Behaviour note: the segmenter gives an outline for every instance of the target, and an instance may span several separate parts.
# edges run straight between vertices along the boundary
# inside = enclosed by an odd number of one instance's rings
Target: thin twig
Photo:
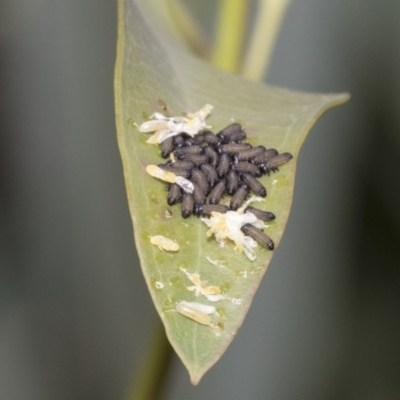
[[[245,57],[241,74],[245,78],[254,81],[261,81],[266,74],[277,37],[285,12],[291,0],[259,0],[259,9],[256,17],[253,31],[250,40],[249,48]]]
[[[173,354],[172,348],[166,336],[164,327],[160,320],[157,317],[157,325],[154,330],[154,335],[152,339],[147,353],[139,371],[134,376],[134,381],[126,399],[127,400],[157,400],[160,396],[165,379]]]

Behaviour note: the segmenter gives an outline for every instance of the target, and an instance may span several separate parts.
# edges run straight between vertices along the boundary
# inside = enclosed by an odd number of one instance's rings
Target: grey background
[[[4,0],[0,8],[0,400],[122,399],[135,373],[142,365],[157,317],[144,284],[135,251],[115,133],[113,91],[116,32],[116,2],[94,1]],[[173,358],[163,399],[297,400],[328,399],[393,400],[400,398],[399,240],[400,212],[398,197],[400,188],[400,94],[399,1],[293,0],[284,22],[268,77],[269,83],[300,90],[324,92],[350,91],[354,98],[345,106],[328,112],[313,129],[300,154],[294,202],[286,233],[240,332],[221,360],[207,373],[197,388],[192,386],[181,362]]]

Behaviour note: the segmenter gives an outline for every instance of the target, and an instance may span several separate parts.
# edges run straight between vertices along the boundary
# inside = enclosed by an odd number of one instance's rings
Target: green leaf
[[[276,214],[277,219],[265,230],[278,246],[286,224],[292,200],[295,171],[299,150],[309,130],[321,114],[329,108],[343,103],[349,98],[347,94],[325,95],[296,92],[246,81],[238,77],[217,70],[189,53],[175,32],[164,2],[153,0],[119,0],[119,33],[115,83],[117,129],[136,244],[144,276],[155,305],[164,324],[170,342],[189,371],[193,384],[198,383],[202,376],[221,356],[239,329],[274,252],[258,248],[256,261],[250,262],[244,254],[236,254],[231,243],[221,249],[214,239],[206,237],[207,227],[197,218],[181,219],[179,205],[167,206],[164,184],[146,174],[145,166],[162,162],[159,147],[147,144],[148,134],[139,132],[135,124],[140,124],[155,112],[164,112],[165,104],[172,116],[196,111],[208,103],[215,107],[207,121],[216,132],[233,121],[239,121],[245,128],[250,142],[276,148],[280,152],[291,152],[295,157],[277,173],[260,180],[268,189],[268,197],[261,207]],[[211,315],[212,325],[202,325],[176,312],[176,303],[183,300],[216,306],[217,313]],[[201,280],[220,287],[224,299],[213,303],[202,295],[189,291],[187,287],[193,285],[187,275],[198,273]],[[162,235],[177,241],[181,249],[176,253],[162,251],[150,243],[149,236]],[[209,262],[218,260],[219,266]],[[168,217],[168,210],[172,210],[172,216]]]

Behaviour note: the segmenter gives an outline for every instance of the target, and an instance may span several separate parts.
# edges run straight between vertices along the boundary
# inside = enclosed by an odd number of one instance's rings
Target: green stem
[[[261,81],[266,74],[270,62],[271,56],[282,21],[286,10],[291,0],[259,0],[259,7],[253,29],[248,50],[244,62],[241,74],[244,78],[254,81]]]
[[[245,33],[247,18],[248,0],[220,0],[219,5],[219,14],[217,24],[216,41],[213,54],[213,64],[219,68],[232,73],[238,73],[239,70],[240,60]]]
[[[145,355],[144,361],[140,367],[140,371],[134,375],[134,381],[126,399],[127,400],[157,400],[160,396],[163,385],[173,353],[172,348],[166,336],[164,327],[158,317],[157,319],[157,326],[155,327],[154,334],[150,344],[149,350]]]

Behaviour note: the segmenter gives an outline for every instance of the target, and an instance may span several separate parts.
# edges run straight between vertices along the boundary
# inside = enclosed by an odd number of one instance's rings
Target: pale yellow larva
[[[193,193],[194,187],[193,183],[184,177],[178,176],[174,173],[169,171],[166,171],[156,165],[147,165],[146,172],[153,177],[164,181],[170,183],[175,183],[179,185],[185,192],[189,193]]]
[[[174,251],[174,252],[179,250],[179,244],[172,240],[161,235],[158,235],[154,236],[149,236],[151,244],[155,245],[161,250],[170,251]]]
[[[146,168],[146,172],[153,177],[171,183],[175,183],[176,181],[176,176],[174,173],[167,171],[162,170],[161,168],[156,165],[148,165]]]
[[[209,314],[215,313],[215,307],[193,302],[181,301],[176,306],[176,310],[181,314],[203,325],[211,325],[211,318]]]

